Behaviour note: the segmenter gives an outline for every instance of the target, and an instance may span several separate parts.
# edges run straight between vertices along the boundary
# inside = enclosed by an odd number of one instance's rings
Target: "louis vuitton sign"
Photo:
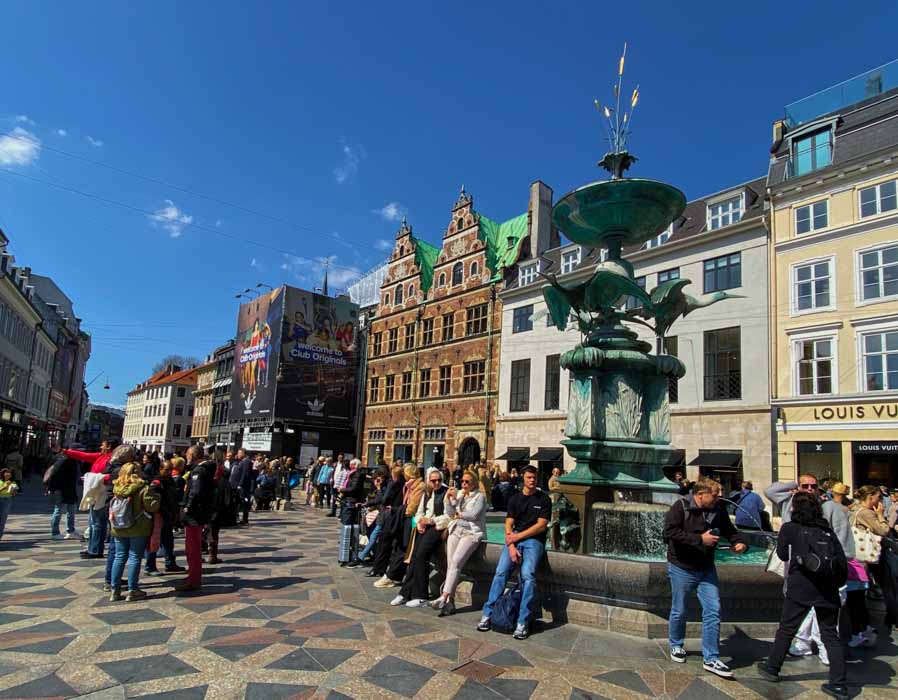
[[[812,416],[814,421],[854,421],[865,420],[874,421],[893,420],[898,421],[898,403],[871,403],[869,404],[846,404],[831,406],[816,406],[812,408]]]

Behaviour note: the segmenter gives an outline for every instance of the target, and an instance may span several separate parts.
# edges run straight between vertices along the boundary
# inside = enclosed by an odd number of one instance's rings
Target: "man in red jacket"
[[[89,512],[89,524],[90,532],[87,551],[82,551],[80,555],[82,559],[99,559],[104,557],[104,545],[106,540],[108,525],[108,502],[105,502],[101,507],[97,508],[92,507]],[[90,472],[95,473],[103,473],[107,468],[113,452],[119,443],[117,439],[108,439],[100,444],[100,452],[85,452],[68,449],[62,451],[65,456],[78,461],[85,462],[91,465]]]

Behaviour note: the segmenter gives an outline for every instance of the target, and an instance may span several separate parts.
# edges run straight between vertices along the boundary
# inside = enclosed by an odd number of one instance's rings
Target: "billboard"
[[[283,325],[280,335],[280,350],[276,414],[279,418],[326,425],[330,427],[352,429],[356,398],[359,355],[358,340],[358,306],[346,298],[333,298],[286,286],[286,296],[284,306]]]
[[[270,418],[273,412],[276,389],[277,357],[276,353],[280,343],[283,307],[284,287],[280,287],[252,301],[242,304],[239,308],[232,389],[232,418]]]

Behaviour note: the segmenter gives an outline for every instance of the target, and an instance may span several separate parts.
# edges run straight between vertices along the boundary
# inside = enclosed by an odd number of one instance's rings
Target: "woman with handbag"
[[[850,517],[855,544],[855,559],[849,561],[849,576],[847,591],[847,606],[850,618],[852,636],[848,643],[849,647],[874,647],[877,640],[877,633],[869,623],[869,615],[866,604],[866,593],[869,586],[869,575],[871,568],[875,576],[881,553],[881,538],[889,533],[889,528],[883,514],[880,488],[866,484],[855,491],[855,506]]]
[[[465,471],[461,478],[461,494],[454,487],[448,490],[445,497],[445,514],[451,519],[447,543],[447,572],[441,595],[431,603],[432,607],[440,610],[440,617],[455,614],[454,594],[459,582],[460,573],[472,554],[478,549],[486,534],[486,500],[480,489],[478,477],[471,471]]]

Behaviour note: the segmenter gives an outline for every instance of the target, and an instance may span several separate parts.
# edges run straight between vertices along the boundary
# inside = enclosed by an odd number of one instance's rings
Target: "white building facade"
[[[194,393],[197,383],[197,368],[184,370],[170,365],[128,393],[126,407],[123,440],[149,452],[170,453],[185,450],[191,443],[192,426],[194,409]]]

